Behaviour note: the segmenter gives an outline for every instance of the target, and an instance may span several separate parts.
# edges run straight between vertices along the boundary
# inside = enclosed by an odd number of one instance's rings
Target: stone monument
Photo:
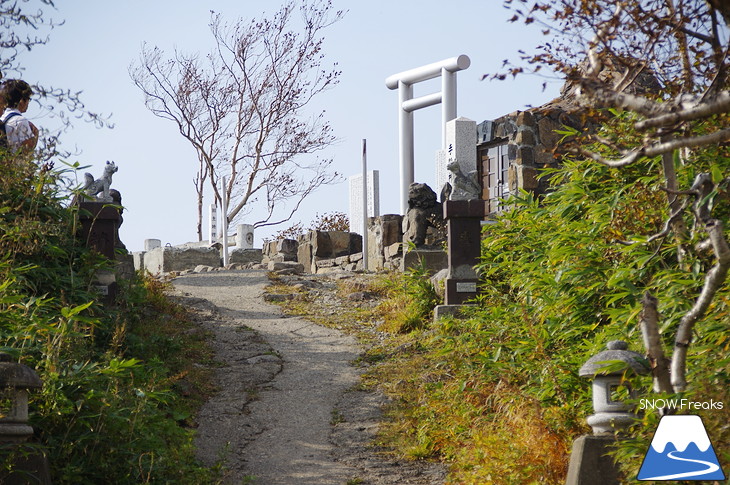
[[[477,297],[478,276],[475,269],[481,254],[481,222],[486,213],[486,202],[480,199],[470,200],[446,200],[443,205],[443,214],[446,221],[448,242],[448,274],[445,281],[445,305],[461,305]]]
[[[481,191],[477,178],[477,125],[475,121],[464,117],[460,117],[447,122],[445,128],[445,148],[437,152],[436,167],[436,190],[442,195],[448,183],[451,187],[452,194],[455,190],[455,186],[459,185],[459,191],[463,188],[466,192],[457,197],[441,196],[442,203],[446,199],[464,200],[480,198]]]
[[[367,196],[363,196],[363,178],[362,174],[354,175],[349,178],[349,231],[360,234],[363,230],[363,217],[364,211],[363,205],[365,198],[367,201],[367,211],[368,217],[376,217],[380,216],[379,192],[379,170],[368,171],[367,190]]]
[[[445,281],[445,305],[436,309],[436,319],[439,315],[455,313],[464,303],[477,297],[478,276],[474,268],[479,261],[481,250],[481,223],[486,213],[485,203],[481,198],[481,189],[477,174],[477,126],[475,121],[462,117],[449,121],[446,126],[447,148],[440,152],[437,174],[442,196],[443,208],[443,217],[446,222],[448,245],[448,271]]]

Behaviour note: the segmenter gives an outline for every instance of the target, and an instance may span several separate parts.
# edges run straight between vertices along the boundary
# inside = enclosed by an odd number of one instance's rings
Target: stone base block
[[[0,462],[5,464],[12,463],[11,470],[0,470],[0,483],[7,485],[26,485],[30,484],[45,485],[51,485],[50,469],[47,457],[45,452],[39,445],[26,444],[22,444],[15,447],[5,447],[0,453]]]
[[[201,264],[213,267],[221,267],[220,251],[215,248],[190,248],[162,247],[146,252],[144,256],[144,265],[146,270],[153,275],[175,271],[183,271],[188,269],[192,269]]]
[[[478,279],[461,279],[447,278],[445,281],[445,303],[448,305],[460,305],[475,299],[477,295]]]
[[[574,442],[571,455],[566,485],[620,485],[621,481],[619,471],[617,466],[608,454],[611,445],[616,442],[616,438],[610,435],[604,436],[587,435],[577,438]]]
[[[237,248],[230,252],[229,259],[229,263],[245,264],[250,263],[261,263],[263,255],[262,254],[262,250],[258,249],[239,249]]]
[[[465,305],[439,305],[434,308],[434,323],[440,319],[445,317],[449,317],[460,318],[465,317],[468,310],[475,309],[478,305],[472,305],[469,304]]]

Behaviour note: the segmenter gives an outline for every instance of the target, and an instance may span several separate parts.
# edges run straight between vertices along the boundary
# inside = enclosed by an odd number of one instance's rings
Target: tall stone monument
[[[349,226],[350,232],[354,232],[360,234],[363,230],[363,204],[366,197],[367,200],[367,211],[368,217],[376,217],[380,216],[379,198],[379,170],[372,170],[367,172],[367,192],[366,196],[363,193],[363,178],[362,174],[354,175],[349,178]]]
[[[445,147],[437,152],[436,163],[436,193],[443,193],[447,182],[452,188],[454,194],[455,185],[463,185],[463,177],[470,180],[475,178],[477,167],[477,127],[476,122],[464,117],[460,117],[446,123],[445,131],[446,143]],[[467,200],[473,198],[480,198],[478,187],[475,193],[461,196],[462,200]],[[456,197],[447,197],[453,199]]]

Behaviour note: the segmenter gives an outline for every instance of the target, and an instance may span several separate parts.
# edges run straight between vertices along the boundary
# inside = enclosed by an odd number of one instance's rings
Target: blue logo
[[[654,436],[639,473],[637,479],[644,481],[650,480],[657,481],[682,480],[724,480],[725,476],[721,468],[701,418],[695,415],[669,415],[662,417]]]

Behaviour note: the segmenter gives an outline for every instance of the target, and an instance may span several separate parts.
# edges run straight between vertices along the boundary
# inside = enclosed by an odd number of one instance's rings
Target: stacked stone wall
[[[508,177],[507,181],[510,193],[515,193],[522,189],[540,195],[547,191],[549,183],[548,179],[539,177],[541,170],[557,166],[558,160],[555,154],[559,144],[561,135],[556,132],[567,126],[579,127],[579,121],[557,106],[545,105],[547,106],[526,111],[517,111],[492,121],[481,123],[480,128],[480,148],[492,146],[504,143],[507,147],[507,154],[509,161]],[[481,160],[480,172],[483,176],[484,192],[483,197],[486,201],[489,197],[485,176],[488,171],[485,160]]]
[[[288,262],[297,261],[298,241],[286,238],[288,239],[283,239],[265,242],[263,247],[262,254],[262,264],[268,264],[271,262]]]
[[[351,271],[362,270],[362,237],[358,234],[345,231],[321,231],[311,230],[298,238],[297,261],[304,266],[305,273],[321,273],[341,269]]]
[[[207,247],[194,243],[177,246],[156,247],[147,251],[133,252],[132,257],[135,270],[143,270],[153,275],[159,275],[174,272],[182,273],[202,266],[212,268],[220,268],[222,264],[221,251],[219,247]],[[248,249],[234,248],[229,253],[229,265],[234,265],[242,267],[248,267],[262,262],[262,249]]]

